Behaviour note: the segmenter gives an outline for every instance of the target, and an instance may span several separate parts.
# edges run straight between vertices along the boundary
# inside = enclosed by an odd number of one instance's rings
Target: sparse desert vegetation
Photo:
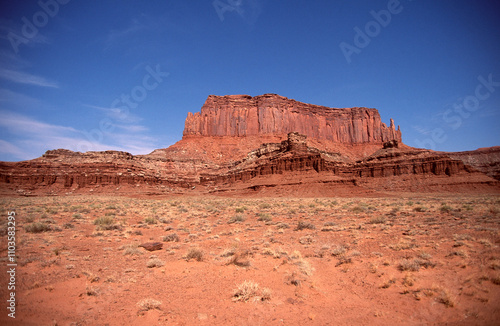
[[[346,310],[346,305],[357,304],[356,313],[349,314],[349,322],[362,323],[360,312],[373,315],[382,323],[391,324],[410,314],[421,324],[432,322],[439,316],[449,321],[482,324],[497,320],[500,300],[500,209],[500,198],[494,196],[379,198],[272,198],[265,199],[205,198],[143,199],[139,198],[73,196],[69,197],[24,197],[0,199],[3,207],[15,207],[17,228],[18,285],[19,313],[27,322],[35,320],[48,324],[82,323],[90,317],[100,319],[112,315],[129,325],[152,314],[161,323],[189,323],[193,320],[244,322],[243,313],[257,303],[261,309],[284,319],[291,315],[302,324],[324,324],[335,318],[327,311]],[[84,308],[76,312],[58,313],[60,306],[76,302]],[[160,249],[150,252],[140,246],[144,243],[161,243]]]

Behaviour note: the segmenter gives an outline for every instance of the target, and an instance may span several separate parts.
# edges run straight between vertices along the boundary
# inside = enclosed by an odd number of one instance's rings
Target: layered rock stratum
[[[156,150],[147,155],[133,155],[124,152],[112,151],[80,153],[62,149],[48,151],[40,158],[19,162],[0,162],[0,181],[2,193],[25,195],[48,194],[102,193],[151,195],[198,194],[321,196],[362,195],[381,193],[428,192],[500,192],[500,146],[465,152],[447,153],[409,147],[403,143],[400,127],[396,128],[391,118],[389,126],[382,122],[378,110],[369,108],[331,108],[303,103],[273,94],[251,97],[247,95],[209,96],[200,112],[188,114],[182,139],[170,147]]]
[[[269,135],[278,136],[285,136],[291,132],[297,132],[313,139],[321,139],[343,144],[383,143],[392,140],[402,141],[400,129],[395,129],[394,122],[391,118],[389,127],[381,121],[379,113],[376,109],[360,107],[339,109],[302,103],[291,99],[274,94],[265,94],[260,96],[252,97],[247,95],[209,96],[199,113],[189,113],[185,123],[184,136],[228,136],[239,137]]]

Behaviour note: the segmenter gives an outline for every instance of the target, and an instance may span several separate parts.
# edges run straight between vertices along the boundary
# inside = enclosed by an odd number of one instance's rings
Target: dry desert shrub
[[[146,217],[144,221],[144,223],[150,225],[157,224],[158,222],[158,220],[154,217]]]
[[[198,248],[191,248],[186,255],[186,259],[189,260],[193,259],[200,262],[204,259],[203,258],[204,255],[202,250]]]
[[[86,276],[88,281],[91,283],[94,283],[99,281],[100,279],[100,277],[92,272],[87,270],[83,271],[82,270],[82,274]]]
[[[238,285],[233,294],[233,301],[239,301],[246,302],[252,299],[254,301],[263,301],[270,300],[271,296],[271,290],[267,288],[260,288],[258,283],[252,282],[254,281],[249,281],[245,280],[244,282]]]
[[[436,292],[438,292],[438,294],[436,298],[436,301],[444,304],[445,306],[450,307],[454,307],[455,303],[455,301],[447,289],[441,288],[435,288]]]
[[[129,244],[123,245],[123,246],[119,248],[122,249],[124,255],[141,255],[142,253],[142,251],[138,248],[138,244],[136,243],[131,243]]]
[[[383,216],[379,216],[371,218],[369,222],[366,223],[368,224],[384,224],[386,222],[386,218]]]
[[[229,248],[224,249],[224,251],[218,256],[223,257],[229,257],[234,255],[237,251],[237,245]]]
[[[250,266],[250,262],[247,258],[250,252],[246,251],[236,251],[229,259],[226,264],[227,265],[235,265],[241,267],[246,267]]]
[[[290,259],[291,259],[294,265],[296,265],[299,269],[304,275],[311,276],[314,270],[315,270],[308,261],[303,258],[300,252],[296,250],[290,255]]]
[[[347,248],[348,249],[346,245],[337,245],[336,247],[332,249],[331,254],[333,256],[337,257],[343,255],[347,252]]]
[[[310,229],[312,230],[316,228],[312,223],[307,222],[303,221],[299,221],[297,226],[295,230],[296,231],[298,231],[306,229]]]
[[[421,260],[417,258],[411,260],[409,259],[402,259],[399,264],[398,266],[399,270],[404,271],[417,271],[420,269],[421,265]]]
[[[280,248],[276,249],[267,248],[263,248],[262,253],[264,255],[272,256],[273,258],[278,259],[282,257],[283,256],[287,256],[288,254],[288,253]]]
[[[245,221],[245,218],[243,214],[237,214],[231,218],[230,219],[228,222],[228,224],[236,223],[240,223]]]
[[[96,225],[96,229],[99,230],[112,230],[121,228],[119,226],[119,225],[114,224],[114,218],[110,216],[102,216],[104,217],[100,217],[95,220],[94,221],[94,225]]]
[[[490,240],[486,239],[479,239],[478,242],[486,247],[492,247],[492,242],[491,244]]]
[[[290,226],[286,223],[280,223],[275,227],[278,229],[288,229],[289,227]]]
[[[407,273],[403,279],[402,282],[403,285],[407,287],[409,286],[413,286],[415,281],[412,276],[408,273]]]
[[[385,289],[390,287],[392,284],[396,283],[396,278],[392,277],[393,278],[388,279],[383,283],[380,285],[380,289],[381,288]]]
[[[315,240],[313,236],[311,235],[307,235],[305,236],[304,236],[299,239],[299,243],[305,245],[311,244],[311,243],[315,242]]]
[[[257,214],[258,218],[257,221],[261,221],[268,222],[272,221],[272,220],[271,216],[267,213],[259,213]]]
[[[431,261],[419,258],[416,258],[412,259],[402,259],[399,264],[398,267],[400,271],[417,271],[422,267],[428,268],[429,267],[435,267],[435,263],[431,262]]]
[[[453,209],[452,207],[446,204],[442,204],[441,208],[440,206],[440,211],[443,213],[448,213],[452,211]]]
[[[99,293],[99,289],[95,287],[91,286],[87,286],[86,289],[85,295],[86,294],[88,296],[97,296]]]
[[[51,230],[51,226],[49,224],[42,222],[34,222],[24,226],[25,231],[29,233],[39,233],[46,232]]]
[[[166,242],[179,242],[180,240],[179,236],[175,233],[173,233],[168,235],[167,235],[163,237],[163,241]]]
[[[406,240],[402,240],[402,238],[398,243],[394,244],[390,244],[389,247],[390,248],[393,250],[397,251],[411,249],[417,247],[418,247],[418,245],[412,242]]]
[[[448,256],[458,256],[463,258],[467,258],[468,257],[468,253],[466,251],[462,250],[456,250],[451,252],[446,256],[450,257]]]
[[[146,298],[141,300],[137,303],[138,308],[139,306],[139,311],[142,312],[155,309],[161,310],[160,307],[162,303],[163,302],[150,298]]]
[[[246,209],[247,210],[248,208],[244,206],[242,207],[237,207],[235,210],[236,213],[244,213]]]
[[[150,268],[157,267],[161,267],[165,265],[165,263],[161,260],[157,258],[151,258],[147,263],[147,267]]]

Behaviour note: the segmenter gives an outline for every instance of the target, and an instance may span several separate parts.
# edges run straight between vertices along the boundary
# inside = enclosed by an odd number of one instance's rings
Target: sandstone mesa
[[[103,193],[156,195],[185,194],[273,195],[328,196],[387,193],[406,191],[433,192],[438,191],[499,193],[500,189],[500,146],[465,152],[448,153],[410,147],[402,143],[402,132],[391,118],[389,126],[382,122],[379,112],[372,108],[332,108],[303,103],[274,94],[265,94],[253,97],[246,95],[209,96],[199,112],[187,116],[182,139],[171,147],[156,150],[146,155],[132,155],[126,152],[110,151],[81,153],[63,149],[47,151],[42,157],[27,161],[15,162],[0,162],[0,179],[2,194],[36,195],[43,194]]]

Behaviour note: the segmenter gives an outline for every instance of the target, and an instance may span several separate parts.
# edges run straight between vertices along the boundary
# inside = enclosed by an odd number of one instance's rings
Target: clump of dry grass
[[[235,265],[241,267],[246,267],[250,266],[250,262],[247,258],[250,252],[246,251],[237,251],[232,254],[229,259],[226,263],[226,265]]]
[[[88,296],[98,296],[99,292],[99,289],[95,287],[91,286],[87,286],[86,289],[85,294]]]
[[[164,236],[162,240],[165,242],[179,242],[180,240],[179,236],[175,233],[174,233]]]
[[[274,249],[274,250],[270,248],[265,248],[262,250],[262,254],[271,256],[276,259],[278,259],[284,256],[288,256],[288,253],[284,250],[280,248]]]
[[[136,243],[131,243],[129,244],[123,245],[123,246],[119,248],[123,250],[123,255],[142,255],[142,251],[138,248],[138,244]]]
[[[402,281],[402,284],[407,287],[412,286],[413,286],[415,281],[413,277],[408,273],[409,274],[406,274]]]
[[[95,226],[96,224],[96,229],[99,230],[109,230],[120,229],[120,225],[114,224],[114,218],[111,216],[102,216],[93,221]]]
[[[455,303],[455,301],[447,289],[441,288],[436,288],[436,289],[438,292],[438,294],[436,298],[436,301],[442,303],[446,306],[449,307],[454,307]]]
[[[462,250],[456,250],[451,252],[446,256],[458,256],[463,258],[467,258],[468,257],[468,253],[466,251]]]
[[[299,269],[304,275],[311,276],[314,270],[314,269],[308,261],[304,259],[299,251],[294,251],[290,256],[291,261],[292,259],[293,264],[297,266]]]
[[[389,247],[390,248],[396,251],[411,249],[417,247],[417,244],[414,243],[406,240],[400,240],[398,243],[394,244],[390,244]]]
[[[100,277],[92,272],[90,271],[82,271],[82,274],[86,276],[88,281],[91,283],[98,282],[100,279]]]
[[[230,219],[228,222],[228,224],[236,223],[240,223],[245,221],[246,218],[245,217],[243,214],[237,214],[231,218]]]
[[[368,224],[384,224],[386,222],[386,218],[383,216],[376,216],[378,217],[374,217],[370,219],[367,223]]]
[[[34,222],[24,226],[25,231],[29,233],[39,233],[46,232],[51,230],[51,226],[49,224],[42,222]]]
[[[247,280],[242,283],[238,285],[233,294],[233,301],[239,301],[246,302],[252,299],[254,301],[263,301],[270,300],[271,296],[271,290],[267,288],[260,288],[259,284],[252,281],[247,281]]]
[[[314,225],[311,223],[303,221],[299,221],[297,226],[295,230],[296,231],[298,231],[306,229],[310,229],[312,230],[316,228],[315,225]]]
[[[331,255],[336,257],[339,256],[344,255],[347,251],[348,247],[345,245],[337,245],[333,250],[332,248]]]
[[[272,220],[271,216],[267,213],[259,213],[257,214],[258,218],[257,221],[261,221],[268,222],[272,221]]]
[[[203,259],[204,254],[202,250],[198,248],[191,248],[186,255],[186,259],[189,260],[193,259],[200,262],[204,260]]]
[[[404,271],[417,271],[420,269],[422,260],[416,258],[412,260],[408,259],[402,259],[399,264],[398,266],[399,270]]]
[[[139,306],[139,311],[142,312],[155,309],[161,310],[160,307],[162,303],[163,302],[150,298],[146,298],[141,300],[137,303],[138,308]]]
[[[388,279],[383,283],[380,285],[380,289],[381,288],[385,289],[390,287],[392,284],[396,283],[396,278],[392,277],[393,278]]]
[[[165,265],[165,263],[161,260],[157,258],[151,258],[147,263],[147,267],[150,268],[157,267],[161,267]]]

